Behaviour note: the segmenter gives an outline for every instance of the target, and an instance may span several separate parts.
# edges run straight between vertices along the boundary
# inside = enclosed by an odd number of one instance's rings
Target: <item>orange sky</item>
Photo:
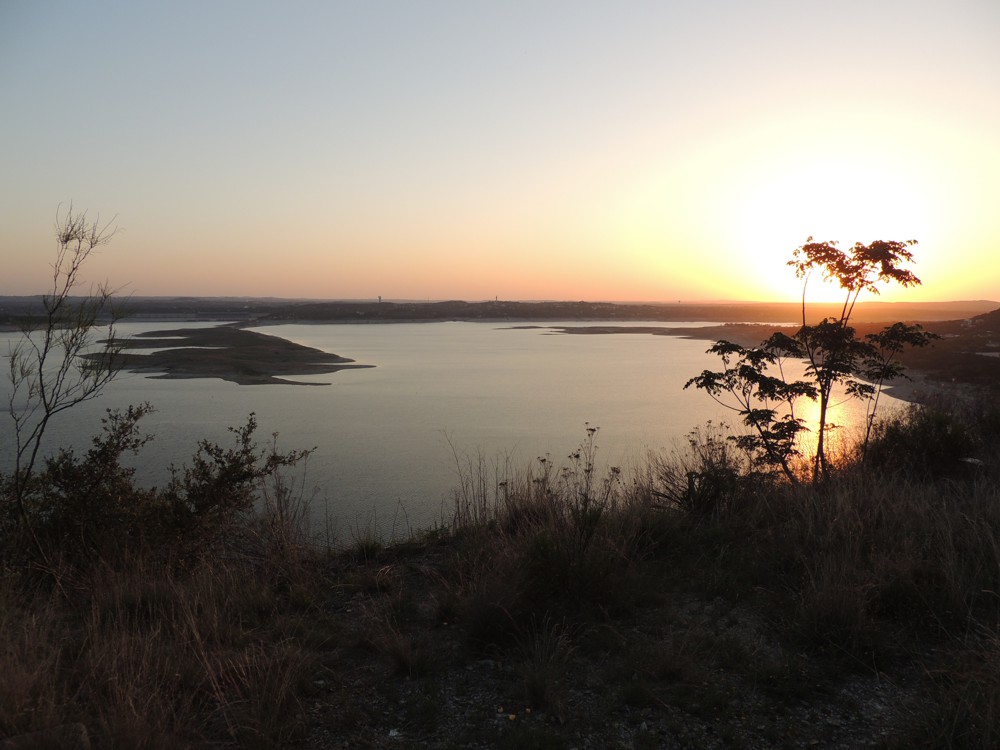
[[[841,3],[715,0],[680,10],[662,2],[613,3],[303,3],[288,9],[232,2],[151,4],[61,2],[0,7],[0,139],[7,145],[0,184],[0,295],[43,292],[53,249],[51,226],[60,203],[116,220],[122,231],[87,270],[139,295],[235,295],[332,298],[677,300],[796,298],[800,287],[784,263],[807,236],[842,242],[915,239],[920,290],[885,290],[884,300],[1000,299],[1000,4],[989,0],[847,0]]]

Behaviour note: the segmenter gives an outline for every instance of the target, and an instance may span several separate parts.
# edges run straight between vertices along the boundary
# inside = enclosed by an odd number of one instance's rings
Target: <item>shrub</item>
[[[176,473],[162,495],[164,500],[170,506],[175,522],[188,534],[194,534],[209,542],[223,528],[252,511],[262,481],[284,467],[292,466],[309,455],[309,451],[295,451],[283,454],[275,449],[261,451],[254,440],[257,424],[255,415],[251,412],[245,426],[228,429],[235,437],[235,445],[229,449],[205,440],[200,441],[191,465]]]
[[[24,492],[24,506],[30,526],[47,548],[80,561],[84,558],[99,559],[117,550],[121,553],[142,543],[153,515],[163,506],[157,493],[135,486],[135,469],[122,466],[121,459],[126,453],[136,454],[151,438],[138,432],[138,422],[153,409],[145,403],[123,411],[109,410],[102,420],[102,432],[92,439],[92,447],[80,458],[70,449],[61,449],[56,456],[46,459],[43,470],[33,477]]]
[[[287,556],[305,537],[309,504],[301,497],[292,497],[292,489],[280,473],[307,457],[310,451],[278,452],[276,438],[267,449],[259,448],[253,438],[257,425],[253,413],[243,427],[229,430],[236,436],[235,445],[227,448],[202,440],[190,466],[176,472],[165,490],[147,489],[136,484],[135,469],[122,465],[124,455],[138,453],[152,438],[139,430],[140,419],[153,410],[148,403],[122,410],[107,410],[101,433],[93,438],[91,448],[81,457],[69,448],[60,450],[22,487],[26,524],[8,524],[3,527],[4,555],[34,560],[50,570],[68,564],[82,570],[101,562],[126,559],[134,554],[153,555],[174,560],[215,554],[222,544],[259,555]]]
[[[867,450],[866,459],[872,469],[886,474],[923,479],[950,477],[969,472],[970,465],[962,460],[975,458],[977,447],[968,423],[961,423],[952,409],[945,410],[911,407],[906,413],[877,423],[873,430],[873,438]]]
[[[653,494],[667,503],[671,507],[697,518],[722,518],[749,502],[750,496],[771,488],[774,477],[771,473],[754,471],[752,462],[725,433],[726,425],[709,422],[704,430],[697,429],[688,434],[685,449],[666,456],[653,458]]]

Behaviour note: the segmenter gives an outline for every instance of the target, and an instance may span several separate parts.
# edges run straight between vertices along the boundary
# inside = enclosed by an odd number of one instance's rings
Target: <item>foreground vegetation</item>
[[[879,425],[863,461],[845,451],[827,482],[795,485],[748,467],[735,445],[709,426],[676,455],[652,457],[640,470],[596,472],[596,430],[562,463],[546,459],[524,472],[478,460],[467,461],[451,524],[385,548],[374,533],[342,541],[336,550],[316,543],[309,529],[307,499],[288,477],[289,466],[304,456],[256,445],[252,417],[227,447],[205,443],[190,464],[163,490],[142,489],[120,458],[142,445],[141,408],[110,416],[91,451],[81,457],[65,452],[48,461],[21,493],[29,528],[12,503],[12,477],[4,477],[0,623],[0,737],[19,737],[16,747],[66,746],[66,737],[87,734],[92,747],[771,747],[775,746],[996,747],[1000,733],[1000,412],[980,405],[926,407]]]

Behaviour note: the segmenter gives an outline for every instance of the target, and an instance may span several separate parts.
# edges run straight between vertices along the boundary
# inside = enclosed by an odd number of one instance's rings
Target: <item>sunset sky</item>
[[[89,2],[0,0],[0,295],[44,292],[54,248],[52,227],[60,204],[115,222],[121,231],[88,268],[88,275],[140,294],[415,299],[762,300],[795,298],[800,287],[784,263],[806,237],[855,241],[915,239],[920,290],[885,290],[883,300],[1000,299],[1000,0],[720,0],[635,2],[426,0],[422,2]]]

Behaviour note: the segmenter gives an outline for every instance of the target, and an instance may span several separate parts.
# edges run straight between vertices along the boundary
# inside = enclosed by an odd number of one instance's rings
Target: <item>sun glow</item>
[[[793,251],[811,236],[817,241],[837,241],[845,251],[856,242],[867,244],[876,240],[910,240],[926,236],[929,230],[929,202],[914,183],[896,171],[872,163],[829,159],[815,159],[792,168],[773,172],[747,189],[745,199],[738,209],[737,232],[759,272],[754,281],[777,297],[792,300],[802,294],[802,283],[786,265]],[[844,299],[844,291],[835,284],[812,278],[809,282],[808,296],[811,301],[838,301]]]
[[[942,280],[951,273],[944,255],[955,244],[954,218],[968,201],[947,188],[955,183],[955,165],[941,156],[942,136],[931,122],[912,127],[911,118],[901,115],[831,118],[827,112],[781,112],[736,127],[723,124],[706,133],[686,133],[685,148],[658,154],[652,144],[647,158],[612,190],[603,212],[617,248],[662,277],[663,283],[704,299],[737,299],[771,301],[799,301],[804,285],[787,264],[796,249],[811,237],[818,242],[836,241],[845,252],[858,242],[917,240],[914,271],[940,296]],[[841,302],[846,292],[815,273],[808,281],[807,297],[812,302]],[[929,292],[885,284],[878,299],[889,301],[918,299]],[[866,291],[860,299],[873,299]]]

